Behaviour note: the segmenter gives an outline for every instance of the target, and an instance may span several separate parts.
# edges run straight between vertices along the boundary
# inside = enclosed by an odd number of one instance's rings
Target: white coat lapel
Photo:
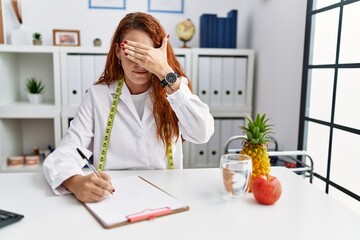
[[[122,92],[120,97],[120,101],[124,102],[124,104],[125,106],[137,121],[140,125],[140,119],[135,107],[131,94],[126,84],[127,83],[124,83],[122,88]],[[114,96],[114,94],[115,94],[118,82],[115,83],[110,86],[111,95]]]

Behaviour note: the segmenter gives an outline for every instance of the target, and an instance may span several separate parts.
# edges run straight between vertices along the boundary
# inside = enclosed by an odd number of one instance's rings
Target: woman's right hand
[[[79,175],[75,175],[71,177],[64,181],[62,185],[75,195],[78,200],[85,203],[93,202],[97,202],[101,200],[107,196],[111,193],[115,191],[111,184],[111,180],[110,176],[103,172],[99,172],[101,178],[100,178],[94,174],[90,174],[85,176]]]

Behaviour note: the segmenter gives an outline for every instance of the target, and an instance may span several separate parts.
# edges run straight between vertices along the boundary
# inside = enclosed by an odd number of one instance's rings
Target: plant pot
[[[42,40],[40,39],[34,39],[33,41],[33,45],[42,45]]]
[[[34,104],[38,104],[42,103],[43,99],[43,95],[42,94],[38,94],[28,93],[28,96],[30,103]]]
[[[101,47],[102,43],[103,42],[99,39],[94,39],[93,41],[93,45],[96,47]]]

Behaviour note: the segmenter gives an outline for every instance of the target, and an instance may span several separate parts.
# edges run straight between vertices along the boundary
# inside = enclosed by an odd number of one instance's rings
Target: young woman
[[[123,169],[163,169],[182,168],[183,162],[182,144],[183,140],[198,144],[207,142],[213,133],[214,129],[214,120],[209,111],[208,106],[192,93],[190,83],[176,58],[163,28],[155,18],[145,13],[129,13],[121,20],[113,36],[104,71],[98,82],[89,89],[77,111],[68,131],[55,151],[46,158],[43,166],[46,179],[56,194],[62,194],[73,193],[80,201],[87,202],[99,201],[113,191],[109,176],[100,170]],[[101,178],[94,174],[84,175],[82,169],[86,165],[86,161],[78,154],[77,147],[88,157],[93,153],[94,165],[98,168]]]

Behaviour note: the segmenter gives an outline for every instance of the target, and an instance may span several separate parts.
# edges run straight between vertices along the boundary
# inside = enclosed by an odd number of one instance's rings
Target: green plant
[[[39,80],[35,77],[31,77],[27,79],[26,86],[29,93],[36,94],[42,93],[42,90],[43,92],[45,85],[41,82],[40,78]]]
[[[34,32],[32,36],[34,40],[41,40],[41,34],[38,32],[35,32],[35,34]]]

